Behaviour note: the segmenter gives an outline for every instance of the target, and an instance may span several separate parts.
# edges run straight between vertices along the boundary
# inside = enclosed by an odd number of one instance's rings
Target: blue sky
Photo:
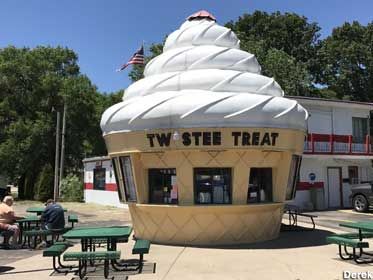
[[[129,69],[117,74],[114,70],[127,61],[144,39],[147,44],[161,41],[168,34],[179,27],[187,16],[201,9],[205,9],[213,13],[221,25],[232,19],[236,20],[238,16],[255,10],[293,12],[306,16],[309,20],[318,22],[322,30],[322,36],[328,36],[334,27],[340,25],[344,22],[356,20],[364,24],[372,21],[373,0],[365,0],[346,1],[340,0],[314,0],[310,1],[292,0],[262,0],[240,1],[236,0],[224,1],[190,0],[186,1],[170,0],[158,1],[134,0],[130,1],[124,0],[31,0],[1,0],[0,5],[0,48],[10,45],[34,47],[38,45],[66,46],[72,49],[78,54],[81,72],[86,74],[98,88],[101,92],[111,92],[127,87],[130,82],[127,76]]]

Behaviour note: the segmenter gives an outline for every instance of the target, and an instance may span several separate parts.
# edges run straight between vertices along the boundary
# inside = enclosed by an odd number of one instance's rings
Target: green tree
[[[317,81],[332,91],[336,93],[337,98],[361,101],[373,101],[373,22],[369,23],[366,27],[355,21],[352,23],[345,23],[341,26],[334,29],[331,35],[323,41],[316,57],[317,73]]]
[[[50,164],[46,164],[41,170],[37,179],[35,186],[35,192],[34,199],[42,201],[46,201],[48,199],[53,198],[53,188],[50,186],[53,186],[54,176],[54,172],[52,167]]]
[[[8,47],[0,50],[0,168],[1,172],[19,185],[20,198],[33,198],[36,184],[45,166],[50,166],[54,169],[56,121],[56,111],[63,112],[63,106],[67,104],[66,142],[65,165],[67,171],[77,172],[81,171],[83,157],[92,155],[105,154],[106,150],[99,126],[100,119],[106,100],[97,91],[86,76],[80,74],[76,54],[67,48],[37,47],[33,49]],[[53,184],[49,187],[53,190]]]
[[[84,193],[83,188],[83,184],[77,175],[69,174],[61,181],[61,197],[63,201],[81,202],[83,199]]]
[[[237,21],[231,21],[226,24],[227,27],[232,29],[243,43],[248,42],[261,42],[260,47],[265,53],[272,48],[282,50],[289,55],[293,57],[298,61],[306,62],[315,55],[318,43],[320,27],[315,23],[309,23],[307,18],[293,13],[283,13],[277,12],[270,14],[260,11],[256,11],[252,14],[245,14],[239,17]]]
[[[319,46],[320,27],[315,23],[310,23],[305,17],[292,13],[281,14],[280,12],[269,14],[265,12],[256,11],[252,14],[245,14],[239,17],[237,21],[231,21],[226,24],[226,27],[231,28],[237,35],[240,40],[241,49],[249,52],[255,54],[262,68],[262,74],[274,77],[284,90],[286,95],[315,95],[315,90],[313,84],[314,80],[313,73],[314,61],[315,55]]]

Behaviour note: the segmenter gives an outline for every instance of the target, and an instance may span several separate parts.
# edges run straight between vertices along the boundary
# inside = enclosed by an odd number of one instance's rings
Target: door
[[[328,167],[327,169],[328,181],[328,207],[333,208],[338,208],[343,207],[343,201],[341,198],[343,197],[342,192],[341,167]]]

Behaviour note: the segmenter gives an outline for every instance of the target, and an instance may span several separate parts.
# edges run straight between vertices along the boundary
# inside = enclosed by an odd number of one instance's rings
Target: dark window
[[[194,168],[194,182],[195,204],[231,204],[231,168]]]
[[[297,155],[293,155],[292,158],[289,175],[287,188],[286,191],[286,200],[291,200],[295,198],[297,182],[298,182],[299,174],[301,163],[301,161],[302,157]]]
[[[248,192],[248,200],[247,198],[248,203],[272,202],[272,168],[251,168],[250,171],[249,183]]]
[[[93,170],[94,174],[94,189],[97,190],[105,190],[105,185],[106,181],[105,177],[106,169],[101,167],[97,167]]]
[[[148,173],[149,177],[149,202],[157,204],[178,204],[178,192],[176,182],[176,169],[172,168],[167,169],[149,169]]]
[[[114,172],[116,184],[117,186],[117,191],[119,199],[121,202],[125,202],[125,198],[124,183],[122,176],[119,169],[118,170],[117,160],[118,159],[114,158],[112,160],[112,167]]]
[[[365,143],[366,136],[368,133],[368,120],[367,118],[363,118],[353,117],[352,120],[353,141],[355,143]]]
[[[133,174],[132,171],[132,166],[130,156],[122,156],[124,157],[120,157],[121,167],[122,169],[122,173],[124,177],[124,185],[126,200],[130,202],[136,202],[137,200],[136,191]]]
[[[359,183],[358,168],[357,166],[350,166],[348,167],[349,183],[352,184],[357,184]]]

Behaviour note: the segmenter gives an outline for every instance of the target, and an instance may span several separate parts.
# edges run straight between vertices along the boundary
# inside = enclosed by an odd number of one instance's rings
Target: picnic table
[[[29,230],[31,229],[33,224],[34,224],[36,228],[39,225],[40,221],[40,216],[37,216],[33,215],[31,216],[27,216],[21,219],[19,219],[16,221],[19,225],[20,231],[19,238],[19,242],[21,245],[23,238],[23,233],[25,230]]]
[[[113,251],[113,254],[117,249],[117,243],[122,241],[127,242],[129,237],[132,232],[132,227],[128,226],[115,226],[111,227],[101,227],[75,228],[62,235],[64,239],[81,239],[81,248],[82,252],[95,251],[94,244],[94,239],[102,239],[106,240],[107,246],[107,251]],[[122,265],[115,259],[111,259],[110,262],[113,269],[118,271],[129,270],[126,265]],[[81,277],[81,265],[79,265],[79,274]],[[90,265],[92,266],[95,264],[91,261]],[[105,268],[105,276],[108,273]]]
[[[35,214],[40,215],[44,212],[45,208],[46,207],[30,207],[26,209],[26,212],[33,213],[37,213]],[[64,209],[64,212],[68,211],[67,210],[66,208],[62,208]]]
[[[289,224],[289,226],[296,228],[298,227],[298,216],[301,216],[310,218],[312,223],[312,228],[309,230],[314,230],[316,225],[315,224],[314,218],[316,218],[319,216],[307,213],[302,213],[300,208],[298,206],[289,204],[285,204],[284,210],[284,214],[288,214]]]
[[[357,222],[350,222],[340,223],[339,226],[344,227],[355,229],[357,229],[359,234],[359,240],[361,241],[364,237],[363,231],[364,232],[373,232],[373,222],[365,221],[361,221]]]
[[[64,239],[81,239],[81,245],[82,251],[87,251],[92,245],[92,241],[95,239],[107,239],[108,250],[116,250],[118,241],[128,239],[132,232],[132,227],[128,226],[115,226],[111,227],[89,227],[85,228],[83,227],[79,228],[75,228],[62,235]]]
[[[339,255],[341,259],[345,260],[349,260],[353,259],[357,264],[373,263],[373,259],[371,258],[366,259],[366,255],[372,257],[373,253],[367,252],[363,250],[369,247],[369,243],[362,240],[365,239],[373,238],[373,222],[365,221],[360,221],[358,222],[348,222],[340,223],[339,226],[358,230],[358,232],[354,233],[333,234],[333,235],[327,237],[327,242],[331,244],[337,244],[339,249]],[[347,251],[347,247],[352,248],[352,253]],[[344,250],[345,255],[342,252],[342,247]]]

